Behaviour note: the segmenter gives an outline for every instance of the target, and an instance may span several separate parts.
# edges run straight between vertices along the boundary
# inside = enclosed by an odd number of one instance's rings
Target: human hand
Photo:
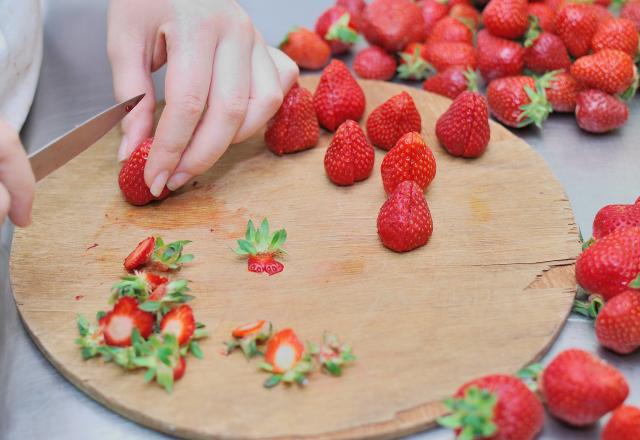
[[[30,165],[17,133],[8,123],[0,120],[0,225],[8,214],[15,226],[28,226],[31,222],[31,212],[35,189],[35,179]]]
[[[108,21],[108,52],[112,67],[116,99],[123,100],[144,92],[146,96],[122,123],[124,134],[118,160],[125,160],[140,142],[152,134],[155,97],[151,73],[167,63],[165,90],[166,105],[156,129],[154,141],[145,170],[145,181],[154,195],[159,195],[166,184],[173,191],[192,177],[207,171],[232,143],[242,142],[261,128],[278,109],[284,96],[298,78],[298,68],[288,57],[278,50],[267,46],[247,15],[234,0],[111,0]]]

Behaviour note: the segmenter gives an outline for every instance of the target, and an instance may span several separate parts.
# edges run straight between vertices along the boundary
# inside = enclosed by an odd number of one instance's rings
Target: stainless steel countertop
[[[7,283],[5,256],[0,271],[3,294],[0,298],[0,439],[131,439],[168,438],[133,423],[98,404],[73,387],[50,365],[27,336],[19,320]],[[110,71],[105,48],[106,27],[105,22],[106,0],[56,0],[46,2],[44,59],[35,102],[21,136],[29,149],[35,149],[113,103]],[[545,158],[564,186],[573,206],[577,221],[585,236],[590,236],[592,218],[599,207],[609,203],[631,203],[640,193],[640,145],[640,98],[633,102],[629,124],[615,133],[601,136],[588,135],[580,131],[570,115],[555,115],[546,123],[544,132],[527,128],[518,132]],[[286,30],[296,24],[312,27],[315,18],[332,0],[297,1],[293,0],[240,0],[270,43],[277,44]],[[632,388],[629,403],[640,404],[640,354],[624,357],[616,356],[598,349],[590,323],[578,317],[571,317],[551,351],[550,356],[568,347],[580,347],[597,352],[623,370]],[[599,429],[571,430],[550,419],[540,439],[597,439]],[[414,437],[426,440],[452,439],[452,433],[442,430],[433,430]],[[3,245],[9,247],[9,230],[5,229]],[[162,72],[155,83],[162,87]]]

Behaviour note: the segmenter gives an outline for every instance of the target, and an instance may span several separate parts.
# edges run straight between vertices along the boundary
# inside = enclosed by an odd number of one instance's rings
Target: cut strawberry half
[[[303,356],[304,350],[304,346],[292,329],[285,329],[280,331],[269,341],[265,355],[265,361],[272,366],[274,373],[284,373],[293,369]]]
[[[126,347],[131,346],[131,336],[134,329],[138,329],[142,338],[147,338],[152,333],[155,319],[153,314],[139,309],[137,300],[131,297],[123,297],[115,304],[114,308],[100,319],[99,323],[104,335],[105,343],[110,346],[121,347]]]
[[[183,377],[186,371],[186,361],[184,356],[180,356],[176,366],[174,367],[173,372],[173,377],[174,381],[178,381],[179,380]]]
[[[132,271],[146,264],[150,261],[155,248],[156,241],[155,237],[148,237],[139,243],[135,249],[128,255],[124,261],[124,266],[127,271]]]
[[[196,329],[196,324],[191,307],[187,305],[182,305],[173,309],[166,314],[162,320],[160,327],[162,334],[173,334],[177,339],[179,345],[184,345],[190,340]]]
[[[266,342],[271,337],[273,325],[269,322],[264,320],[260,320],[255,322],[249,323],[236,328],[232,332],[233,340],[226,342],[227,349],[225,354],[229,354],[237,348],[241,349],[246,357],[249,359],[259,354],[257,346]]]

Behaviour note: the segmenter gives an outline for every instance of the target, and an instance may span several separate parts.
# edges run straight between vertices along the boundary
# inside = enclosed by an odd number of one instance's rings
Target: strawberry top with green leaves
[[[501,38],[514,39],[521,37],[526,31],[529,24],[527,0],[490,0],[483,12],[482,19],[485,27],[491,34]]]
[[[436,124],[436,136],[444,148],[453,156],[472,158],[481,156],[486,149],[490,139],[489,112],[486,99],[479,92],[465,91],[456,98],[444,114],[440,116]]]
[[[244,338],[261,333],[266,325],[270,325],[271,324],[264,320],[260,320],[253,322],[242,325],[232,330],[232,337],[239,339]]]
[[[324,162],[325,171],[330,180],[337,185],[344,186],[352,185],[356,182],[365,180],[370,176],[373,169],[375,158],[375,153],[373,148],[367,139],[362,129],[355,121],[347,120],[338,129],[325,153]]]
[[[598,211],[593,222],[593,238],[597,240],[606,236],[617,230],[629,227],[636,227],[640,226],[640,205],[636,204],[617,204],[605,206]]]
[[[622,374],[618,370],[601,359],[585,351],[577,349],[571,349],[564,351],[555,357],[542,373],[539,384],[549,412],[559,419],[573,426],[587,426],[596,422],[602,417],[622,404],[629,394],[629,388],[627,382]]]
[[[598,313],[595,323],[595,330],[597,338],[601,345],[619,354],[629,354],[640,348],[640,306],[640,290],[629,289],[616,296],[605,303]]]
[[[626,405],[620,407],[614,411],[610,419],[602,432],[601,440],[635,440],[640,439],[640,408]]]
[[[533,440],[542,429],[544,418],[543,406],[533,392],[519,379],[513,376],[497,374],[483,377],[472,381],[462,386],[456,393],[454,397],[445,402],[453,414],[438,419],[439,424],[456,430],[459,439],[468,439],[485,438],[493,440]]]
[[[422,12],[418,6],[411,0],[373,0],[365,9],[363,16],[362,32],[371,45],[377,45],[390,52],[399,52],[410,43],[424,40],[425,34],[425,27]]]
[[[511,76],[497,79],[491,82],[487,90],[487,96],[489,107],[493,115],[503,124],[513,127],[522,127],[533,124],[540,128],[552,110],[551,106],[546,97],[545,86],[549,84],[542,79],[537,79],[527,76]]]
[[[260,354],[257,346],[266,342],[271,336],[274,328],[270,322],[263,320],[253,322],[242,325],[232,330],[232,335],[233,339],[225,343],[226,347],[226,354],[229,354],[237,348],[241,349],[247,359],[250,359]]]
[[[358,36],[356,22],[351,19],[351,15],[348,10],[341,6],[336,5],[329,8],[321,15],[316,22],[315,29],[316,33],[323,38],[329,43],[333,54],[339,54],[347,52],[357,42]]]
[[[177,270],[181,268],[183,264],[193,261],[194,257],[192,254],[183,254],[184,246],[192,242],[189,240],[181,240],[169,243],[165,243],[160,236],[155,236],[155,248],[151,258],[154,268],[161,271]]]
[[[478,33],[477,40],[477,61],[478,67],[485,81],[489,82],[495,79],[508,76],[520,75],[524,67],[524,60],[526,52],[525,48],[517,42],[493,36],[485,28]]]
[[[376,146],[385,150],[389,150],[393,148],[401,137],[406,134],[412,132],[421,132],[422,128],[422,119],[413,99],[407,92],[403,92],[390,98],[372,111],[367,120],[366,125],[367,134],[372,143]]]
[[[409,180],[414,181],[424,191],[434,179],[436,174],[436,161],[433,153],[420,134],[416,132],[411,132],[402,136],[395,145],[384,158],[381,167],[381,171],[383,183],[385,190],[388,194],[392,193],[402,182]]]
[[[238,248],[235,252],[240,255],[248,255],[252,256],[268,254],[273,255],[284,252],[282,247],[286,240],[287,236],[286,230],[282,229],[278,230],[271,234],[268,220],[264,218],[258,230],[250,219],[248,223],[244,239],[238,240]]]
[[[592,39],[598,27],[598,20],[592,5],[577,3],[568,3],[559,9],[554,23],[556,34],[562,39],[570,54],[575,57],[580,57],[585,55],[590,51]]]
[[[126,347],[131,345],[131,336],[134,329],[138,330],[143,338],[147,338],[153,331],[153,326],[155,321],[154,315],[140,309],[137,300],[131,297],[122,297],[116,303],[111,311],[107,313],[100,319],[99,324],[104,336],[105,343],[110,346],[121,347]]]
[[[570,70],[571,74],[583,87],[597,89],[609,94],[618,94],[623,92],[631,86],[637,73],[633,60],[628,54],[622,51],[613,49],[603,49],[591,55],[584,56],[575,61]]]
[[[617,49],[627,53],[630,57],[635,57],[638,51],[638,47],[639,41],[638,32],[633,22],[627,19],[621,18],[613,18],[605,21],[599,25],[597,30],[592,39],[592,47],[595,52],[605,49]]]
[[[145,205],[156,200],[161,200],[169,196],[169,191],[166,186],[158,198],[154,197],[147,186],[144,179],[144,171],[148,156],[153,142],[153,138],[147,138],[137,146],[129,158],[123,165],[120,171],[118,180],[121,191],[126,200],[130,203],[137,206]]]
[[[122,277],[121,281],[116,284],[112,287],[112,295],[109,302],[114,303],[121,297],[126,296],[134,297],[141,302],[145,301],[153,291],[159,287],[168,283],[168,278],[163,277],[149,272],[139,272],[135,271],[133,275],[129,275]]]
[[[353,362],[356,358],[353,353],[352,349],[349,345],[340,343],[336,336],[325,332],[323,336],[323,342],[319,347],[311,343],[311,353],[322,367],[324,372],[334,376],[341,376],[344,367]]]
[[[379,47],[371,46],[357,53],[353,62],[353,69],[360,78],[386,81],[392,79],[396,73],[397,63],[394,57]]]
[[[308,29],[301,27],[296,27],[289,32],[280,44],[280,49],[285,53],[300,67],[304,69],[317,70],[325,66],[329,60],[331,55],[331,48],[327,42],[316,33]]]
[[[466,90],[474,91],[478,91],[477,80],[477,74],[473,70],[459,66],[452,66],[426,79],[423,85],[423,89],[435,93],[454,99]]]
[[[433,67],[422,57],[423,43],[410,43],[403,51],[399,53],[400,61],[398,68],[399,78],[407,80],[421,80],[425,78],[433,71]]]
[[[463,23],[459,20],[451,16],[447,16],[438,21],[434,26],[427,40],[427,44],[441,41],[462,42],[469,44],[473,44],[473,32],[470,27]]]

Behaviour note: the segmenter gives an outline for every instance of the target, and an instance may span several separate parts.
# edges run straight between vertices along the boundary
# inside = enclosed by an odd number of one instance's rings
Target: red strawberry
[[[548,411],[559,419],[574,426],[586,426],[594,423],[624,402],[629,392],[628,385],[623,375],[616,369],[597,357],[583,350],[571,349],[560,353],[543,371],[540,382],[541,391],[544,396]]]
[[[498,120],[508,126],[515,127],[523,127],[532,123],[540,127],[552,110],[546,96],[542,82],[527,76],[510,76],[492,81],[487,90],[487,96],[490,110]]]
[[[467,438],[485,438],[493,440],[533,440],[541,430],[544,420],[544,408],[534,393],[518,378],[506,375],[496,374],[471,381],[461,387],[456,393],[454,397],[445,403],[454,414],[439,419],[439,423],[443,426],[456,429],[458,435],[463,429],[467,434]]]
[[[594,88],[610,94],[616,94],[624,92],[633,82],[636,72],[633,60],[629,55],[621,51],[613,49],[604,49],[594,54],[581,57],[571,66],[571,74],[578,82],[586,88]]]
[[[599,312],[595,324],[596,335],[601,345],[619,354],[629,354],[640,348],[640,306],[640,291],[636,290],[627,290],[606,302],[606,303]]]
[[[126,347],[131,345],[131,335],[134,329],[138,330],[143,338],[149,337],[153,331],[154,317],[152,313],[146,312],[139,309],[137,300],[131,297],[125,297],[119,299],[112,310],[102,317],[99,323],[104,335],[105,343],[110,346]]]
[[[327,68],[323,72],[313,98],[314,107],[319,121],[321,125],[330,131],[335,131],[339,125],[349,119],[357,121],[361,119],[365,109],[365,98],[363,90],[353,77],[344,63],[338,60],[333,60]]]
[[[576,263],[576,281],[588,292],[601,295],[606,301],[612,298],[628,289],[629,283],[637,277],[640,272],[640,227],[630,227],[617,230],[598,240],[582,252]]]
[[[381,167],[382,180],[386,192],[390,194],[404,181],[411,180],[418,184],[423,191],[425,190],[435,177],[436,173],[436,160],[431,150],[418,132],[411,132],[402,136],[395,145],[384,158]]]
[[[555,32],[555,28],[554,23],[556,14],[554,10],[544,3],[536,3],[528,3],[528,15],[537,17],[539,27],[545,32]]]
[[[191,338],[196,329],[196,325],[192,310],[189,305],[183,304],[171,310],[164,316],[160,325],[161,334],[171,334],[175,335],[179,345],[185,345]]]
[[[126,200],[133,205],[139,206],[147,204],[155,200],[161,200],[165,198],[170,194],[169,190],[166,186],[158,198],[154,197],[151,193],[144,180],[144,170],[152,143],[154,138],[148,138],[137,146],[129,158],[122,167],[119,174],[119,185],[122,193]]]
[[[617,205],[607,205],[600,209],[596,215],[593,222],[593,238],[597,240],[604,237],[617,230],[629,227],[640,226],[640,205],[636,204],[619,204]]]
[[[168,283],[162,283],[164,284],[160,284],[154,288],[153,289],[149,297],[148,298],[149,301],[159,301],[167,294],[168,290]]]
[[[640,438],[640,409],[632,406],[622,406],[614,411],[609,421],[602,432],[602,440],[636,440]]]
[[[180,380],[184,375],[186,371],[186,361],[184,356],[180,356],[176,366],[174,367],[173,372],[173,380],[176,381]]]
[[[372,111],[366,122],[367,134],[372,143],[376,146],[385,150],[389,150],[394,147],[400,138],[407,133],[412,132],[421,132],[422,126],[422,120],[419,112],[412,97],[406,91],[392,97]]]
[[[374,149],[368,141],[364,133],[358,124],[351,120],[346,120],[338,129],[326,151],[324,162],[325,169],[330,180],[338,185],[351,185],[355,182],[367,179],[371,174],[373,168],[375,157]]]
[[[397,64],[395,58],[380,48],[375,46],[371,46],[359,52],[355,57],[353,64],[354,70],[359,77],[366,79],[384,80],[384,81],[392,79],[395,76]]]
[[[329,60],[331,53],[331,49],[328,43],[316,33],[302,27],[296,27],[287,34],[285,38],[280,44],[280,49],[290,57],[300,67],[306,69],[315,70],[320,69],[326,65]]]
[[[562,39],[570,54],[577,58],[587,54],[591,46],[591,40],[596,31],[598,24],[596,15],[591,5],[570,3],[562,7],[558,12],[554,24],[557,35]]]
[[[268,122],[265,134],[265,141],[269,149],[277,155],[292,153],[310,148],[315,147],[319,141],[320,131],[318,122],[313,105],[313,96],[309,90],[295,85],[286,95],[280,108],[274,117]]]
[[[459,20],[451,16],[447,16],[438,21],[434,26],[427,40],[427,44],[432,43],[445,41],[454,42],[461,42],[469,44],[473,44],[473,33],[470,28]]]
[[[634,23],[637,32],[640,32],[640,2],[629,2],[625,3],[620,13],[620,18],[627,19]]]
[[[638,50],[638,32],[633,22],[627,19],[621,18],[612,18],[600,24],[592,40],[592,47],[595,52],[605,49],[617,49],[622,51],[634,58]]]
[[[446,1],[432,0],[425,0],[422,4],[422,12],[423,18],[425,25],[425,34],[429,35],[431,31],[437,22],[441,19],[447,16],[449,12],[449,5]]]
[[[423,40],[425,36],[425,27],[422,12],[418,6],[410,0],[375,0],[366,6],[363,16],[363,32],[367,40],[373,45],[377,45],[390,52],[398,52],[412,42],[418,42]]]
[[[421,80],[427,77],[433,68],[422,56],[424,45],[420,43],[410,43],[403,51],[399,53],[400,57],[400,63],[398,69],[399,78],[406,80]]]
[[[616,97],[605,93],[599,90],[589,89],[579,93],[576,102],[576,107],[575,111],[577,123],[583,130],[594,133],[603,133],[614,130],[625,124],[628,118],[628,108],[626,103]]]
[[[546,90],[547,98],[552,107],[553,111],[558,112],[574,112],[578,95],[582,89],[582,88],[568,72],[556,72],[550,81],[550,85]]]
[[[490,0],[482,14],[482,19],[485,27],[493,36],[509,39],[516,39],[522,36],[526,31],[529,25],[528,16],[528,4],[527,0]]]
[[[486,99],[478,92],[466,91],[459,95],[453,102],[447,111],[441,115],[436,124],[436,135],[441,144],[451,155],[471,158],[480,156],[486,149],[490,139],[489,112]]]
[[[526,51],[525,58],[525,67],[535,73],[541,74],[549,71],[569,69],[571,62],[567,50],[562,40],[553,33],[543,32],[532,39],[525,42]]]
[[[607,21],[614,18],[614,17],[610,10],[606,7],[599,4],[593,4],[592,9],[595,15],[597,20],[598,26]]]
[[[476,49],[470,44],[458,42],[437,42],[424,45],[422,56],[438,71],[446,70],[448,67],[455,66],[469,67],[475,71],[477,64],[477,60]]]
[[[543,3],[556,13],[564,6],[565,2],[565,0],[543,0]]]
[[[315,29],[316,33],[326,41],[330,46],[333,54],[341,54],[349,51],[353,45],[357,42],[358,36],[356,24],[354,20],[352,20],[348,10],[340,6],[333,6],[328,9],[320,16],[316,22]]]
[[[232,335],[233,337],[239,339],[244,338],[248,336],[259,334],[264,329],[265,324],[269,324],[264,320],[258,320],[258,321],[250,323],[245,324],[234,329],[233,328]]]
[[[460,66],[452,66],[443,71],[436,74],[426,79],[423,85],[423,89],[435,93],[454,99],[463,92],[467,90],[474,91],[478,89],[477,82],[477,75],[473,70],[464,68]]]
[[[477,9],[469,4],[464,3],[460,3],[452,6],[449,12],[449,15],[457,19],[466,25],[472,30],[475,31],[479,27],[481,20],[481,16]]]
[[[124,266],[126,270],[130,272],[150,262],[155,246],[156,238],[152,236],[141,241],[131,253],[124,259]]]
[[[335,5],[345,8],[351,15],[354,19],[355,18],[357,22],[364,11],[366,4],[365,0],[337,0]]]
[[[169,281],[168,278],[155,274],[147,272],[146,271],[144,275],[151,289],[155,289],[161,285],[165,285]]]
[[[426,244],[432,234],[433,228],[432,218],[421,185],[411,180],[406,180],[398,185],[381,208],[378,216],[377,223],[378,234],[384,246],[397,252],[407,252],[422,246]]]
[[[293,370],[298,362],[302,359],[304,351],[304,346],[292,329],[288,328],[279,331],[269,340],[264,357],[265,362],[271,366],[273,373],[280,374]]]
[[[477,40],[478,66],[485,81],[489,82],[495,79],[510,76],[521,74],[524,67],[525,48],[516,42],[493,36],[486,30],[482,30],[478,33]]]

